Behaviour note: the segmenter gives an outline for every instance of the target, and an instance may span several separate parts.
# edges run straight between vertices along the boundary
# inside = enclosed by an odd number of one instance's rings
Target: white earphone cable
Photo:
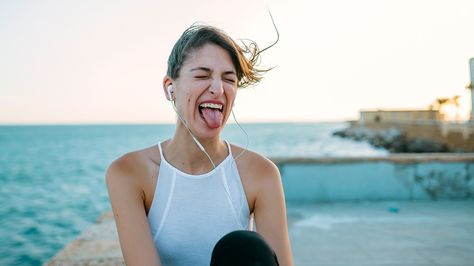
[[[244,133],[246,137],[246,142],[245,149],[238,154],[234,159],[235,160],[236,160],[240,157],[247,151],[249,143],[249,137],[246,131],[244,130],[236,119],[233,110],[231,110],[232,115],[234,120],[237,125]]]
[[[203,151],[206,156],[207,156],[213,167],[215,169],[216,167],[213,161],[210,156],[206,151],[202,144],[198,141],[189,128],[187,124],[181,116],[177,110],[174,100],[173,99],[172,104],[173,108],[176,113],[183,124],[189,133],[196,144],[200,149],[202,151]]]

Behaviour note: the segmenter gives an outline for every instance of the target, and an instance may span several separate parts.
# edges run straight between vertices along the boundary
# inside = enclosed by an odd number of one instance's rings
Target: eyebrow
[[[190,72],[199,71],[211,72],[213,71],[209,68],[205,67],[198,67],[191,69]],[[236,75],[235,71],[231,70],[232,71],[226,71],[225,70],[224,75],[230,74],[232,74]]]

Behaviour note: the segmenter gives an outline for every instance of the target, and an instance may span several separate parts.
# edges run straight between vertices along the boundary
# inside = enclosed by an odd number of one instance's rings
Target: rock
[[[378,130],[366,128],[358,126],[354,126],[341,130],[332,133],[333,136],[338,136],[338,137],[351,139],[357,141],[366,141],[375,147],[380,148],[384,148],[393,153],[412,153],[435,152],[449,152],[449,149],[447,145],[430,140],[419,138],[407,139],[405,133],[395,128],[391,128],[387,130]]]
[[[448,152],[448,147],[444,144],[433,141],[420,138],[414,138],[406,142],[406,152],[415,153],[431,152],[434,153],[444,152]]]

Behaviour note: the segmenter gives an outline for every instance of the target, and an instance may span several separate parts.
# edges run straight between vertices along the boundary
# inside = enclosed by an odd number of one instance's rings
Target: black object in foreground
[[[267,244],[261,235],[254,231],[242,230],[238,230],[227,234],[218,241],[213,250],[210,265],[213,266],[232,266],[236,265],[261,266],[279,266],[278,261],[275,253],[271,247]]]

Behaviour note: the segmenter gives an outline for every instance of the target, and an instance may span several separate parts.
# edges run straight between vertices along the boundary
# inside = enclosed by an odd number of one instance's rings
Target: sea
[[[152,146],[171,137],[174,131],[175,125],[169,124],[157,125],[44,125],[0,126],[0,265],[40,265],[47,261],[81,232],[95,221],[101,213],[110,209],[104,177],[108,165],[115,159],[128,152]],[[235,124],[229,124],[221,136],[231,142],[250,149],[269,157],[341,157],[386,156],[388,152],[382,149],[376,149],[364,142],[356,142],[331,136],[332,132],[345,128],[349,125],[343,121],[330,123],[266,123],[242,124],[243,130]]]

